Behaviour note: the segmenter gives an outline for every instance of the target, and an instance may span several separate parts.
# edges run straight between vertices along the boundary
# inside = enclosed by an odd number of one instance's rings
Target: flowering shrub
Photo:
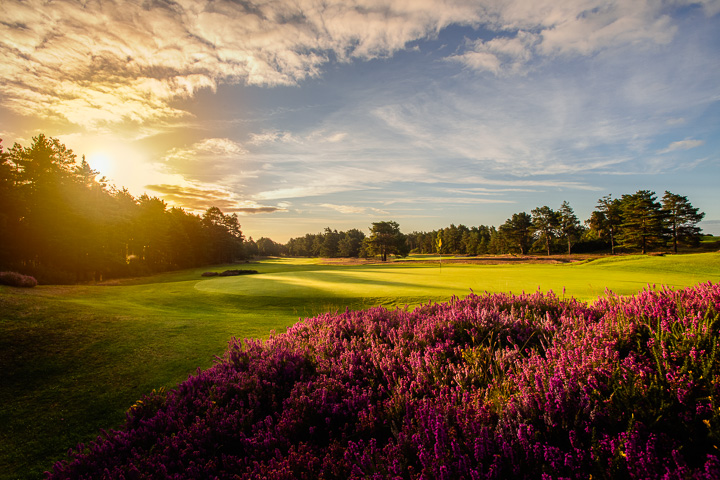
[[[720,478],[720,348],[720,286],[709,283],[679,291],[649,289],[629,298],[609,294],[590,305],[572,299],[562,300],[552,293],[472,295],[443,304],[428,304],[412,311],[377,308],[321,316],[305,320],[266,341],[232,341],[222,360],[168,392],[152,392],[129,409],[126,425],[72,451],[70,459],[57,463],[48,478],[267,478],[271,479],[360,478],[497,478]]]
[[[0,272],[0,285],[5,285],[17,287],[27,288],[31,288],[36,286],[38,282],[34,277],[20,274],[15,272]]]

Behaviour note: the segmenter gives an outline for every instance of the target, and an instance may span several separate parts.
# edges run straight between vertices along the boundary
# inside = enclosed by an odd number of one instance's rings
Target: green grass
[[[322,265],[310,259],[270,260],[252,265],[260,275],[202,278],[204,268],[122,281],[116,285],[42,286],[27,290],[0,286],[0,431],[0,479],[38,478],[78,442],[91,442],[102,428],[116,428],[123,420],[126,409],[145,393],[160,387],[172,387],[200,368],[210,367],[215,355],[222,354],[230,338],[263,338],[272,330],[280,332],[300,319],[329,311],[364,308],[380,304],[390,307],[414,306],[423,303],[480,292],[552,290],[565,295],[590,300],[602,294],[607,287],[620,294],[632,294],[650,284],[665,284],[680,288],[705,281],[720,282],[720,253],[657,257],[637,256],[610,257],[578,264],[477,265],[425,263],[350,266]],[[212,268],[218,272],[230,267]]]

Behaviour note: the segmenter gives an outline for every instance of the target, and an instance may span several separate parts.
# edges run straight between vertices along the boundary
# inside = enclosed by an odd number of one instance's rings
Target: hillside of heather
[[[128,410],[126,424],[73,451],[69,459],[57,463],[48,478],[449,478],[720,478],[720,408],[720,284],[705,283],[679,290],[647,289],[631,297],[606,294],[591,304],[549,293],[471,295],[445,303],[430,303],[412,310],[376,308],[323,315],[302,321],[264,341],[233,341],[215,365],[190,377],[172,390],[149,393]]]

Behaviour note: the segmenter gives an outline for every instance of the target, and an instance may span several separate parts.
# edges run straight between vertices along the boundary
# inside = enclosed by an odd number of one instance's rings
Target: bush
[[[575,478],[720,478],[720,462],[715,446],[720,443],[720,287],[709,283],[679,291],[649,289],[632,297],[605,296],[591,305],[538,292],[531,295],[472,295],[443,304],[428,304],[413,311],[376,309],[325,315],[302,321],[266,341],[232,341],[222,360],[166,393],[147,396],[130,410],[126,425],[73,452],[68,462],[58,462],[49,478],[274,478],[281,479],[412,478]]]
[[[249,270],[226,270],[220,273],[218,272],[205,272],[201,275],[204,277],[208,277],[223,276],[221,277],[232,276],[244,275],[253,274],[258,274],[259,272],[255,270]]]
[[[34,277],[20,274],[15,272],[0,272],[0,284],[5,285],[24,288],[30,288],[35,287],[38,283]]]
[[[236,276],[241,275],[256,274],[259,272],[255,270],[227,270],[221,273],[220,272],[220,276]]]

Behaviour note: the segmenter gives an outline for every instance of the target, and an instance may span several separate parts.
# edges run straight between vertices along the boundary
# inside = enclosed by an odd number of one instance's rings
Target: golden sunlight
[[[91,167],[95,170],[99,172],[99,176],[104,176],[110,178],[114,176],[115,163],[115,159],[110,155],[105,152],[97,151],[88,155],[87,160]]]

